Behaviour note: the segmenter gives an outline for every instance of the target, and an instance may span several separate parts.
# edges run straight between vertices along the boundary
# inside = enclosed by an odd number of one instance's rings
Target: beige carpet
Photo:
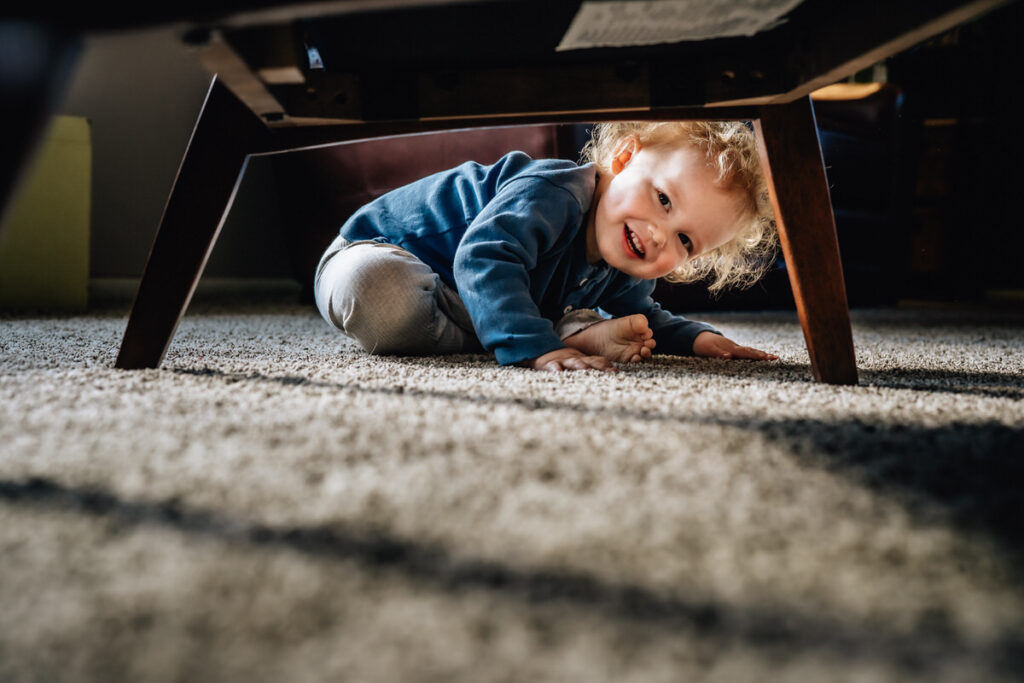
[[[854,315],[862,385],[842,388],[812,383],[796,316],[785,313],[704,315],[736,339],[779,353],[780,363],[758,364],[663,357],[617,374],[548,374],[497,366],[487,357],[371,358],[356,350],[303,306],[195,306],[181,325],[160,370],[125,372],[111,369],[126,319],[122,309],[73,318],[9,317],[0,320],[0,681],[992,681],[1024,679],[1024,314],[869,310]]]

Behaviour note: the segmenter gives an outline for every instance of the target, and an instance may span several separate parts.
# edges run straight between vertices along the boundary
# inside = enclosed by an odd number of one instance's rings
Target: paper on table
[[[585,0],[576,15],[558,47],[559,51],[600,47],[614,47],[658,44],[732,36],[748,36],[781,24],[781,18],[803,0],[603,0],[597,1]]]

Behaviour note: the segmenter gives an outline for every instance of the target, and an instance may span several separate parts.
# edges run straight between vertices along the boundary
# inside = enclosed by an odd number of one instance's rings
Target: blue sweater
[[[375,240],[396,244],[417,256],[457,290],[465,304],[482,345],[503,365],[524,361],[565,346],[554,331],[554,323],[573,309],[596,308],[615,317],[638,313],[646,315],[657,340],[657,352],[690,356],[697,334],[715,328],[666,312],[651,297],[656,281],[633,278],[601,262],[587,264],[585,225],[596,185],[596,168],[561,160],[533,160],[521,152],[511,152],[489,167],[471,161],[389,192],[358,210],[339,230],[347,240]]]

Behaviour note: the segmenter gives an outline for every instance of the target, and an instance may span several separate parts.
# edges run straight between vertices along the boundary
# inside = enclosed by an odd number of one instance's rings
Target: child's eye
[[[692,248],[692,243],[690,239],[686,234],[680,233],[679,238],[684,247],[688,250]]]
[[[666,208],[671,208],[671,202],[669,198],[662,192],[658,192],[658,201]]]

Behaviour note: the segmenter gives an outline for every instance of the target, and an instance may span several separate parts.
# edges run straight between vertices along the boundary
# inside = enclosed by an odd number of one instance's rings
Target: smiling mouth
[[[645,251],[639,238],[628,226],[624,226],[624,241],[631,252],[641,259],[645,259]]]

